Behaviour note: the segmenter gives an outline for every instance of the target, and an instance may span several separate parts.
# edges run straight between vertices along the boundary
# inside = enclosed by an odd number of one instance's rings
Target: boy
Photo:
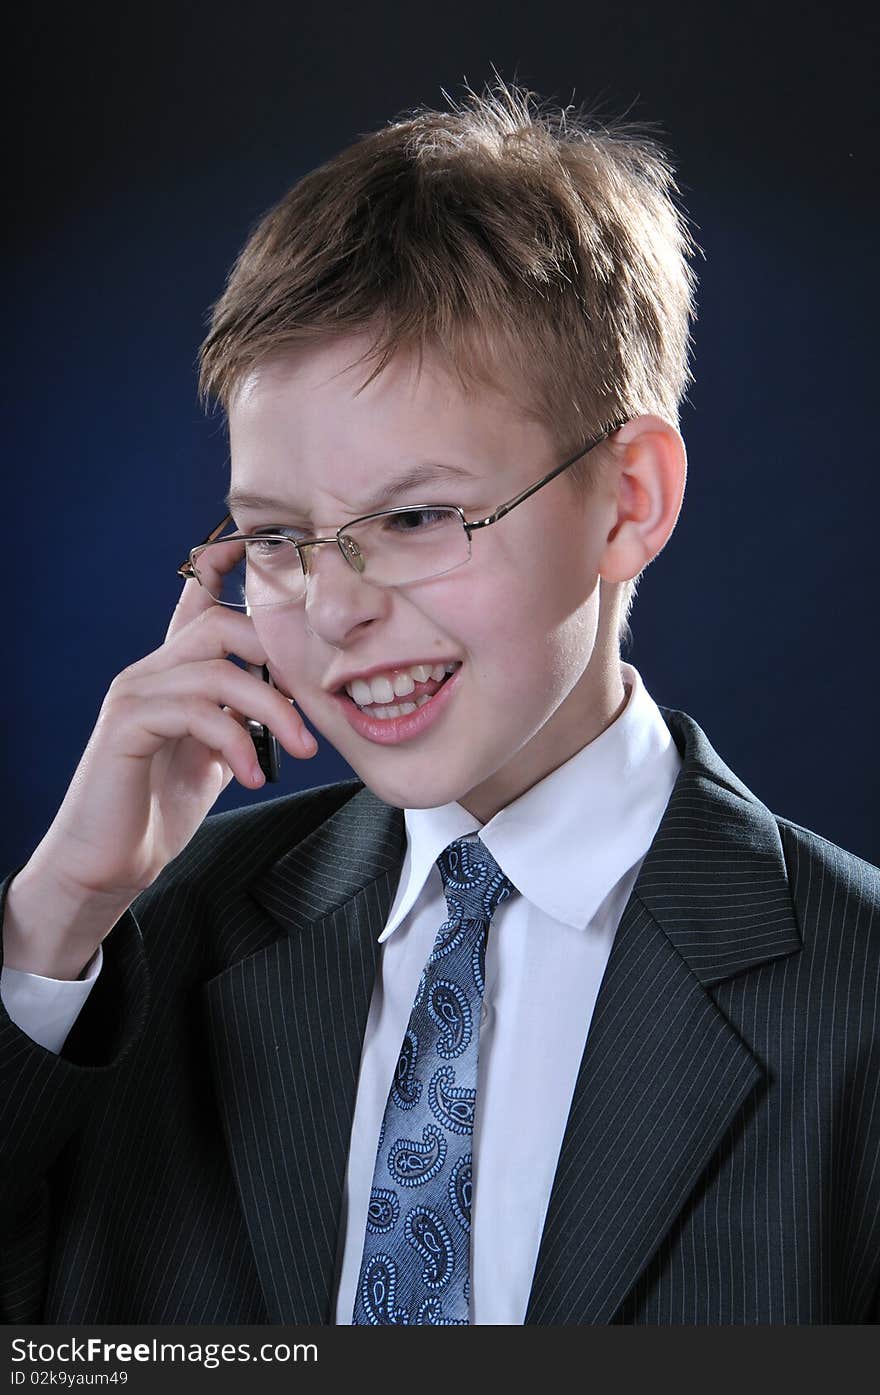
[[[682,502],[686,455],[677,427],[693,309],[692,248],[665,158],[652,142],[534,110],[526,94],[502,87],[451,112],[424,112],[368,137],[301,181],[253,233],[233,270],[202,350],[202,388],[228,412],[232,467],[229,527],[192,552],[190,573],[163,646],[114,680],[68,795],[42,844],[5,889],[2,1048],[5,1319],[18,1322],[472,1324],[709,1323],[865,1323],[876,1317],[880,1270],[877,870],[769,812],[724,764],[690,716],[658,708],[619,650],[638,577],[671,536]],[[294,759],[316,750],[299,709],[360,778],[205,820],[225,783],[262,784],[248,721],[268,727]]]

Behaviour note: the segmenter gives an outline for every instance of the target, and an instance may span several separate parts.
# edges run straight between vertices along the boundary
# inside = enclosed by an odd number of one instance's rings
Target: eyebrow
[[[361,512],[367,514],[379,510],[385,505],[414,488],[426,484],[449,480],[472,481],[476,478],[471,472],[459,466],[440,462],[423,462],[391,480],[363,501]],[[228,511],[232,514],[244,509],[277,511],[281,515],[286,514],[290,517],[304,517],[302,512],[290,502],[276,497],[243,491],[231,490],[225,500]]]

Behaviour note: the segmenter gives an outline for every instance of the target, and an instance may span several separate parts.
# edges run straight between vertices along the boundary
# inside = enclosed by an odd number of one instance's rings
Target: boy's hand
[[[65,977],[75,977],[127,906],[187,844],[233,775],[249,790],[264,783],[244,715],[267,725],[292,757],[309,758],[318,748],[300,716],[283,694],[228,660],[233,653],[249,663],[263,665],[267,658],[249,616],[215,603],[195,579],[186,581],[162,647],[124,670],[111,684],[94,729],[56,817],[34,855],[10,885],[4,929],[8,965],[46,973],[24,946],[40,941],[46,956],[57,966],[66,922],[75,941]],[[218,570],[236,561],[241,546],[231,542],[229,549],[216,548]]]

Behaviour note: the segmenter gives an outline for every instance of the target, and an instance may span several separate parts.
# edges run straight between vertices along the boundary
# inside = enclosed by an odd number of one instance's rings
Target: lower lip
[[[456,688],[463,667],[459,667],[442,685],[433,697],[414,712],[394,718],[378,719],[370,716],[359,708],[345,692],[331,695],[335,702],[339,704],[348,722],[357,733],[378,744],[394,745],[416,738],[425,732],[440,718],[447,707]]]

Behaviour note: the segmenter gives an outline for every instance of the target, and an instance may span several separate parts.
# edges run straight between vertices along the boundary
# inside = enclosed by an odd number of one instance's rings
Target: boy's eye
[[[449,523],[449,509],[410,509],[405,512],[388,516],[384,521],[386,527],[393,531],[412,531],[425,529],[440,523]]]
[[[248,545],[249,555],[265,556],[274,552],[287,551],[287,543],[277,538],[264,538],[257,536],[250,539]]]

